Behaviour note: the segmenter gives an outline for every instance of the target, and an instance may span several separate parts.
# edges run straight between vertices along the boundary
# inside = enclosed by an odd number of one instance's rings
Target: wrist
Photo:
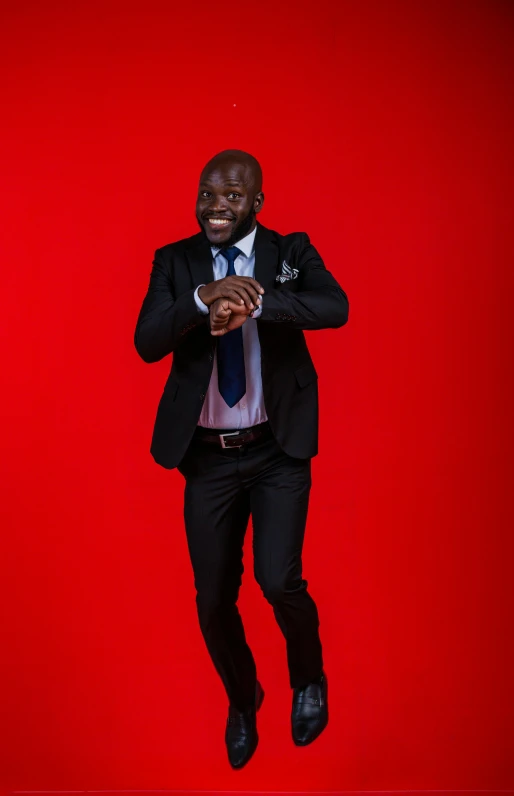
[[[197,294],[200,299],[206,306],[210,306],[213,302],[209,297],[209,292],[206,285],[201,285],[198,289],[198,294]]]
[[[199,292],[203,285],[199,285],[195,290],[194,295],[194,300],[198,310],[203,316],[209,313],[209,308],[202,300],[199,294]]]

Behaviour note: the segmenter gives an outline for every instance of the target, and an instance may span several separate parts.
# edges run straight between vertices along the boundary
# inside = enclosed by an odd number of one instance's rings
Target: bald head
[[[262,170],[255,157],[241,150],[224,150],[210,159],[201,172],[196,208],[197,221],[212,245],[223,247],[232,246],[251,232],[256,227],[256,214],[261,210],[264,200],[262,189]]]
[[[221,152],[212,157],[207,163],[202,171],[200,181],[211,172],[220,169],[237,169],[244,177],[246,184],[251,184],[257,193],[262,191],[262,170],[260,164],[254,156],[242,150],[230,149]]]

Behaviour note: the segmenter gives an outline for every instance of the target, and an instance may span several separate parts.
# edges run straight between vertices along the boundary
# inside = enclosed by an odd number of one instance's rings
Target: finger
[[[211,324],[211,328],[218,330],[226,327],[228,322],[228,320],[226,320],[222,322],[214,322]]]
[[[215,313],[221,311],[227,310],[228,306],[228,301],[226,297],[221,297],[214,302],[211,306],[211,312]]]
[[[213,316],[211,319],[211,325],[224,326],[228,322],[230,315],[226,315],[228,316],[222,318],[222,317]]]
[[[237,287],[234,292],[236,292],[243,301],[243,302],[248,308],[252,309],[257,305],[254,303],[258,297],[253,290],[254,295],[253,299],[252,297],[247,289],[243,287]],[[240,300],[238,304],[241,304]]]
[[[259,292],[257,287],[254,287],[253,282],[249,277],[248,280],[243,287],[246,292],[250,297],[252,302],[256,307],[261,301],[261,296]],[[259,288],[260,286],[256,283]]]
[[[246,283],[245,287],[251,286],[257,293],[262,294],[265,292],[263,287],[258,281],[251,277],[241,276],[236,276],[235,279],[243,281]]]
[[[249,302],[246,298],[245,301],[246,305],[252,309],[259,305],[261,301],[260,295],[251,287],[247,286],[245,290],[246,295],[249,297]]]
[[[227,290],[227,295],[226,297],[236,305],[240,305],[244,304],[244,300],[240,294],[240,293],[233,289],[231,290]]]
[[[213,316],[215,318],[226,318],[230,315],[231,311],[229,307],[227,301],[227,306],[225,307],[219,307],[214,311]]]
[[[264,292],[263,288],[256,281],[249,277],[241,277],[233,276],[226,278],[226,281],[224,295],[229,296],[234,293],[238,293],[244,300],[247,304],[247,300],[246,296],[249,296],[252,303],[257,304],[258,300],[260,297],[260,292]]]
[[[229,307],[232,314],[240,316],[241,315],[248,315],[252,310],[245,304],[236,304],[231,301],[230,300]]]

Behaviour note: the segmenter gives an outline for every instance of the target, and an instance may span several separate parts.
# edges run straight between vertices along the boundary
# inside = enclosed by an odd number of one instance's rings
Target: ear
[[[254,201],[254,210],[256,214],[260,212],[262,208],[264,201],[264,195],[261,191],[255,196]]]

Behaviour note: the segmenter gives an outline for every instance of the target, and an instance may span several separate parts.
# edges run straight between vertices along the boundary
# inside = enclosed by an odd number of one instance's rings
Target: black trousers
[[[250,515],[253,522],[253,545],[255,577],[270,604],[285,639],[291,687],[303,687],[320,676],[323,667],[317,607],[307,590],[307,582],[302,576],[302,551],[311,482],[311,459],[295,459],[287,455],[273,437],[266,440],[258,440],[243,448],[226,449],[194,438],[178,468],[185,479],[184,516],[188,545],[194,574],[199,622],[209,653],[225,687],[230,702],[241,710],[255,703],[256,666],[245,636],[242,620],[236,605],[243,571],[243,542]]]

